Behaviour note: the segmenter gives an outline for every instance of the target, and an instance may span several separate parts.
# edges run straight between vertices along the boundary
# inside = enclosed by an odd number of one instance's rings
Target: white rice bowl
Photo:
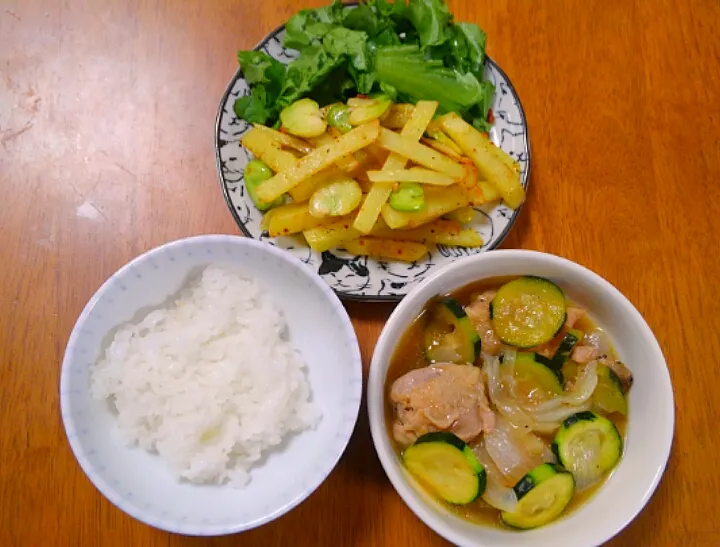
[[[153,310],[138,322],[132,322],[119,329],[104,356],[93,369],[91,389],[95,398],[111,398],[117,411],[117,423],[127,442],[157,453],[168,463],[176,477],[194,482],[222,483],[226,481],[239,488],[249,481],[248,469],[268,450],[280,444],[286,435],[315,426],[320,414],[309,401],[310,391],[302,360],[288,340],[284,318],[254,280],[227,268],[209,266],[168,306]]]
[[[268,244],[237,236],[207,235],[170,242],[145,253],[118,270],[100,287],[81,312],[67,343],[60,378],[60,398],[63,423],[71,449],[87,477],[110,502],[134,518],[160,529],[188,535],[223,535],[251,529],[275,519],[294,508],[316,490],[337,464],[355,427],[362,391],[362,368],[357,338],[345,308],[324,280],[298,259]],[[205,270],[207,276],[204,291],[191,295],[187,291]],[[220,271],[232,271],[246,280],[224,279]],[[217,338],[208,338],[208,325],[217,330]]]

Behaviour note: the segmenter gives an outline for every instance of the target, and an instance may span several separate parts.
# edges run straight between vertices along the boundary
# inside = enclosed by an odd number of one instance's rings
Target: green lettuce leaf
[[[334,0],[332,4],[322,8],[301,10],[288,20],[285,27],[286,33],[283,43],[285,47],[301,51],[305,48],[321,41],[324,36],[334,27],[342,25],[343,7],[340,0]]]
[[[447,6],[443,0],[410,0],[408,7],[409,14],[409,18],[417,32],[421,46],[424,48],[439,45],[445,42],[447,38],[447,27],[452,17]]]
[[[336,27],[325,36],[322,43],[325,50],[331,57],[339,57],[346,54],[353,68],[359,71],[365,71],[368,69],[367,46],[367,34],[362,31],[356,31],[341,27]]]

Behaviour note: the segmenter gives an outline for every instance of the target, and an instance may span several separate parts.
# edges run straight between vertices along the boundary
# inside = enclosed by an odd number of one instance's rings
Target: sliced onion
[[[531,414],[535,420],[536,425],[543,424],[549,425],[554,424],[558,427],[560,426],[561,422],[576,413],[590,409],[590,403],[583,403],[583,404],[576,406],[563,405],[546,411],[541,413],[535,413]]]
[[[612,349],[611,341],[603,329],[599,328],[596,328],[587,333],[581,344],[590,346],[597,350],[601,354],[609,353]]]
[[[496,408],[499,413],[512,421],[514,425],[525,427],[530,427],[533,421],[520,407],[511,396],[506,393],[500,375],[500,363],[498,357],[483,354],[484,367],[483,369],[487,379],[488,387],[488,394],[491,402]],[[514,382],[512,377],[505,380],[512,385]]]
[[[504,483],[502,475],[487,451],[483,443],[476,445],[473,449],[478,459],[486,471],[486,489],[482,496],[483,500],[490,505],[495,508],[503,511],[512,512],[516,510],[518,500],[514,489],[508,486]]]
[[[514,427],[507,419],[499,418],[492,432],[485,434],[484,445],[488,453],[504,478],[512,484],[516,483],[527,473],[535,467],[543,463],[545,443],[528,429],[521,430]]]
[[[517,350],[510,348],[505,348],[503,351],[503,360],[502,364],[505,366],[514,366],[517,356]]]

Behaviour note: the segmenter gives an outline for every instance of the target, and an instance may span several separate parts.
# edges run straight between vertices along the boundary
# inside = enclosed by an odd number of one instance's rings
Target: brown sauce
[[[429,302],[403,335],[394,351],[385,380],[385,418],[386,428],[392,445],[398,456],[402,457],[403,447],[394,440],[392,430],[394,418],[394,410],[389,394],[394,381],[412,370],[428,366],[424,353],[423,340],[423,330],[427,321],[427,309],[436,301],[434,299]],[[500,519],[500,511],[490,506],[480,498],[474,502],[460,507],[438,499],[439,503],[451,512],[469,521],[498,528],[509,529]],[[472,283],[442,296],[449,296],[454,298],[464,306],[470,304],[481,293],[491,289],[495,290],[506,283],[520,276],[509,276],[507,277],[494,277]],[[561,517],[565,517],[581,506],[601,488],[609,476],[582,492],[576,493]],[[586,313],[573,327],[586,333],[598,327]],[[625,440],[627,418],[619,414],[606,416],[615,423],[623,440]],[[548,444],[552,441],[552,437],[541,436]],[[611,357],[616,358],[615,352],[611,349]],[[567,305],[573,305],[569,300]]]

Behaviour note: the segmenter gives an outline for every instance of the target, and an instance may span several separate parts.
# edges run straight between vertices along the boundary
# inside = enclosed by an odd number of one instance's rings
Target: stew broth
[[[395,411],[389,396],[392,385],[399,378],[412,370],[428,366],[423,345],[423,331],[428,319],[427,309],[438,299],[432,299],[404,333],[394,351],[387,373],[385,383],[385,418],[386,428],[393,447],[398,457],[402,457],[403,447],[394,440],[392,429]],[[490,506],[480,498],[468,505],[453,505],[427,492],[452,513],[470,521],[504,529],[510,528],[501,522],[499,510]],[[495,289],[520,276],[507,276],[490,278],[473,283],[441,296],[454,298],[464,306],[469,304],[484,291]],[[606,478],[582,492],[575,495],[561,516],[567,516],[584,503],[606,482]],[[574,328],[587,332],[598,327],[586,314],[577,321]],[[609,416],[616,425],[621,436],[625,440],[627,418],[619,414]],[[538,435],[548,443],[552,441],[552,437]],[[618,358],[612,349],[611,357]]]

